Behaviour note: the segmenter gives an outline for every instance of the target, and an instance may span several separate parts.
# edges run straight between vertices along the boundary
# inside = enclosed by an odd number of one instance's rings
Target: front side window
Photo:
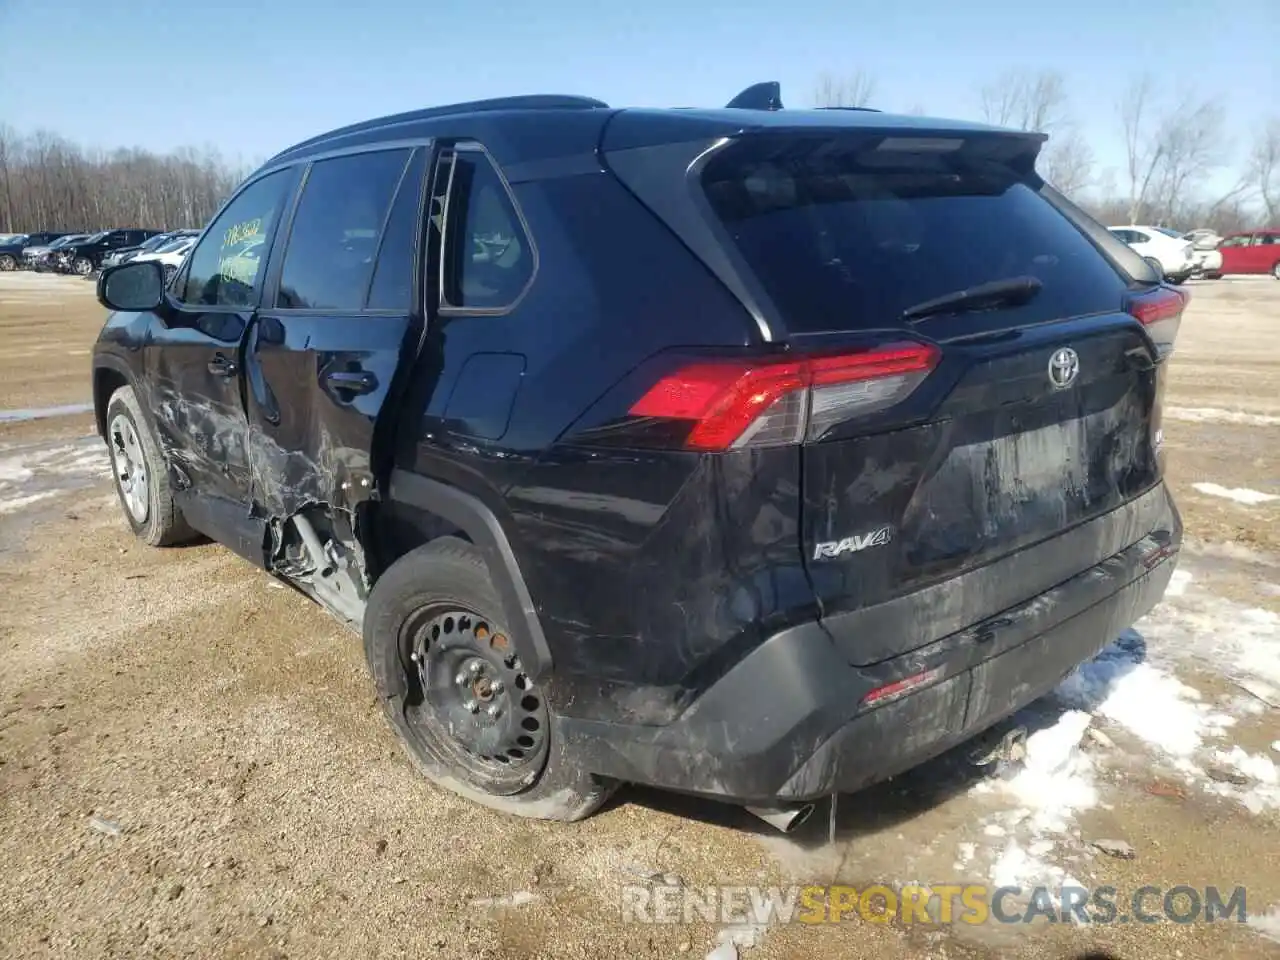
[[[289,235],[277,303],[280,308],[352,311],[362,309],[387,214],[411,151],[405,149],[356,154],[313,163]]]
[[[446,183],[447,194],[443,205],[446,215],[440,279],[442,308],[498,310],[511,306],[522,294],[532,278],[534,267],[533,248],[506,185],[488,156],[481,149],[458,149],[441,167]],[[438,211],[433,203],[432,217]]]
[[[292,172],[281,170],[260,179],[244,189],[212,224],[191,256],[189,271],[181,298],[186,304],[213,306],[250,306],[256,303],[260,291],[268,243],[286,200]]]

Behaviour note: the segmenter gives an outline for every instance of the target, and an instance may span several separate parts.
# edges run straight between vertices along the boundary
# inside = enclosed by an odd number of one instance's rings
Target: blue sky
[[[1236,157],[1244,155],[1250,133],[1265,115],[1280,112],[1280,0],[957,0],[691,0],[599,5],[581,0],[363,0],[132,0],[110,3],[93,0],[0,0],[0,120],[25,131],[43,127],[94,147],[214,145],[230,159],[254,160],[325,129],[357,119],[438,103],[527,92],[582,93],[619,105],[719,105],[757,79],[780,79],[788,106],[809,105],[819,72],[870,71],[878,83],[874,104],[890,111],[923,107],[930,115],[977,117],[979,86],[1010,69],[1055,69],[1066,75],[1074,114],[1104,167],[1122,163],[1114,102],[1131,75],[1150,70],[1171,96],[1187,86],[1225,99]]]

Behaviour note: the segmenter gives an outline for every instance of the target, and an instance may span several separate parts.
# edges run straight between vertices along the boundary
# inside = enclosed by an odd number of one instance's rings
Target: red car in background
[[[1222,255],[1221,274],[1254,274],[1269,273],[1280,280],[1280,229],[1265,229],[1230,235],[1225,238],[1218,248]]]

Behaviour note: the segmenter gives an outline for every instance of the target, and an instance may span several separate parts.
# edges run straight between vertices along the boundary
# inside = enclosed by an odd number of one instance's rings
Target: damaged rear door
[[[240,386],[244,344],[262,293],[267,251],[294,187],[296,171],[284,168],[246,184],[207,228],[171,289],[169,308],[149,332],[146,384],[150,392],[149,403],[172,470],[181,508],[191,524],[257,563],[262,563],[260,526],[256,533],[247,509],[249,466],[245,441],[247,424]]]
[[[1134,543],[1152,529],[1144,495],[1159,482],[1159,392],[1171,334],[1152,321],[1163,310],[1175,328],[1182,301],[1174,292],[1129,278],[1048,199],[1030,168],[1038,142],[1019,135],[928,137],[889,136],[874,131],[793,137],[744,137],[706,164],[703,182],[714,210],[787,323],[790,344],[816,358],[800,467],[804,494],[801,535],[804,558],[827,627],[852,662],[862,667],[901,655],[1027,601]]]
[[[269,566],[294,580],[340,614],[358,621],[363,605],[364,579],[355,536],[358,506],[375,493],[384,403],[393,390],[403,354],[414,352],[421,330],[421,311],[415,291],[423,175],[429,149],[426,145],[364,150],[314,161],[307,166],[296,206],[272,265],[266,304],[249,332],[245,355],[249,495],[254,509],[266,522],[270,531]]]

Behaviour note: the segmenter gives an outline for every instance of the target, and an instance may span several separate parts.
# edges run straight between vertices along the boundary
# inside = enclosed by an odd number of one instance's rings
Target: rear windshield
[[[804,333],[897,326],[905,308],[980,284],[1029,275],[1042,282],[1041,292],[1025,305],[1005,308],[1010,325],[1116,310],[1130,280],[1008,163],[962,151],[939,153],[876,150],[874,143],[843,148],[829,142],[817,148],[770,150],[745,143],[722,152],[703,171],[703,187],[713,209],[793,333]]]

